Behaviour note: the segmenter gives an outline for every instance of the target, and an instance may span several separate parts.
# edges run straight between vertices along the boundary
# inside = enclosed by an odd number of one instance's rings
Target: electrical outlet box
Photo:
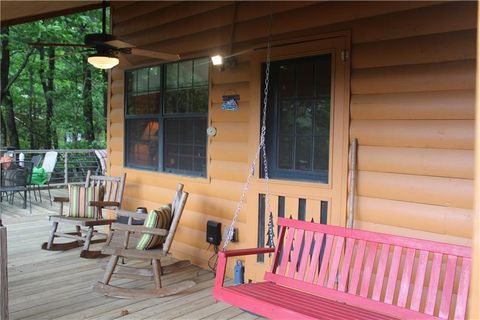
[[[217,246],[220,244],[221,240],[221,223],[214,221],[208,221],[207,223],[206,242]]]

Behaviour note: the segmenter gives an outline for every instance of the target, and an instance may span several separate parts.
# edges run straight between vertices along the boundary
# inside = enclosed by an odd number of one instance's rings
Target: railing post
[[[9,316],[8,307],[8,280],[7,257],[7,229],[2,224],[0,219],[0,320],[8,320]]]
[[[69,153],[65,152],[64,157],[64,182],[66,186],[68,183],[68,154]]]

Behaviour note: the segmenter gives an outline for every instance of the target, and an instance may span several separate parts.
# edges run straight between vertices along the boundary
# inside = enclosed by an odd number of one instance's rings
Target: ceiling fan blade
[[[34,47],[56,47],[90,47],[90,46],[83,44],[77,44],[59,43],[50,43],[37,42],[33,43],[30,43],[28,44]]]
[[[112,46],[119,49],[129,48],[133,48],[136,46],[121,40],[116,39],[114,40],[106,41],[105,44]]]
[[[83,50],[75,51],[67,53],[60,55],[56,55],[52,58],[49,58],[49,60],[53,60],[65,58],[71,56],[77,55],[78,54],[93,53],[92,49],[85,49]]]
[[[173,54],[154,51],[136,48],[132,48],[131,50],[133,55],[137,55],[142,56],[154,58],[162,60],[171,61],[178,61],[181,57],[177,54]]]

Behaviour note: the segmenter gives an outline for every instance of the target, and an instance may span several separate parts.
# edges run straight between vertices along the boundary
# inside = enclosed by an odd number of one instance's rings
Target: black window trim
[[[270,179],[300,181],[310,183],[318,183],[328,185],[330,182],[330,174],[331,168],[325,171],[319,172],[300,172],[295,170],[283,169],[277,168],[275,164],[278,157],[278,144],[276,140],[279,134],[278,131],[280,118],[278,116],[278,108],[275,107],[278,105],[278,78],[271,68],[269,90],[270,97],[268,102],[269,112],[267,112],[267,126],[266,149]],[[296,62],[314,60],[319,56],[327,54],[331,55],[331,64],[334,60],[331,53],[323,53],[315,55],[303,57],[282,59],[277,61],[272,61],[271,64],[281,63],[294,61]],[[264,78],[266,65],[262,62],[261,71],[262,71],[260,84],[264,84]],[[329,137],[329,145],[332,145],[332,124],[330,124]],[[333,111],[332,98],[330,101],[330,122],[332,119]],[[263,160],[262,159],[260,175],[260,178],[264,178]],[[333,79],[333,64],[331,70],[331,87],[334,84]],[[262,105],[259,112],[261,112],[260,119],[263,119]],[[296,101],[308,100],[310,99],[297,98]],[[329,152],[329,164],[332,156],[331,152]],[[261,100],[263,103],[264,94],[263,89]],[[296,77],[296,69],[295,71],[295,79]],[[297,96],[297,91],[294,95]]]
[[[196,118],[205,118],[208,127],[209,107],[209,103],[206,112],[201,114],[197,113],[178,113],[166,114],[164,108],[165,104],[166,80],[166,67],[167,63],[161,64],[147,65],[124,70],[124,122],[123,126],[124,134],[123,144],[124,142],[123,155],[124,167],[134,169],[136,169],[165,174],[180,175],[193,178],[208,178],[208,137],[205,133],[206,147],[205,171],[201,172],[179,169],[170,169],[166,170],[164,166],[165,127],[165,119],[170,119],[187,118],[191,119]],[[161,103],[158,114],[144,114],[136,115],[128,114],[128,92],[127,88],[128,81],[127,74],[139,70],[154,67],[160,67],[160,83]],[[158,144],[158,162],[157,167],[145,166],[128,163],[128,147],[127,124],[128,120],[157,120],[160,126]],[[208,95],[208,103],[210,100],[210,70],[209,68],[207,85]],[[188,60],[206,59],[209,57],[195,57]]]

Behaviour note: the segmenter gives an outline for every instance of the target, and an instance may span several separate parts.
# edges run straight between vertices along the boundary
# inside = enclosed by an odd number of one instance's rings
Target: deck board
[[[12,206],[4,202],[0,204],[3,222],[7,227],[8,235],[10,319],[103,319],[222,319],[255,319],[256,317],[221,302],[216,303],[212,297],[213,274],[196,266],[190,266],[179,272],[162,276],[162,282],[166,286],[188,279],[193,279],[197,285],[180,294],[163,298],[129,300],[105,297],[93,291],[92,286],[102,277],[103,273],[99,266],[103,259],[92,260],[79,258],[81,247],[63,252],[49,252],[40,249],[41,243],[47,240],[51,224],[46,216],[58,213],[58,204],[49,204],[47,193],[43,191],[43,203],[32,201],[32,214],[22,208],[20,198]],[[113,278],[112,284],[133,288],[153,288],[153,283],[144,282],[137,280]],[[66,190],[53,190],[52,194],[56,196],[65,196]],[[59,231],[72,231],[73,226],[59,225]],[[130,262],[135,265],[147,267],[148,263],[137,260]],[[92,248],[100,248],[103,244],[95,244]]]

